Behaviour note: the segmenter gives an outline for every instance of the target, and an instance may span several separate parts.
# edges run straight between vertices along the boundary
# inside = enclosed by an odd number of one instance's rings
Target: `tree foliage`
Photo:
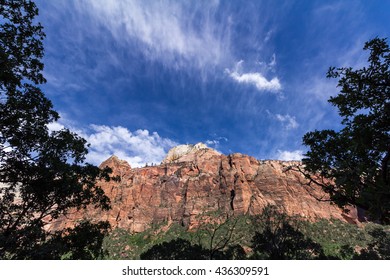
[[[110,227],[109,223],[105,221],[101,221],[97,223],[92,223],[89,221],[82,221],[73,228],[68,228],[63,231],[57,232],[41,247],[39,251],[35,252],[34,259],[73,259],[77,260],[94,259],[92,260],[105,258],[106,253],[102,247],[103,239],[108,233]]]
[[[237,229],[239,221],[236,217],[223,214],[219,211],[208,211],[197,216],[200,225],[196,232],[196,239],[198,244],[207,249],[209,259],[226,259],[228,255],[232,257],[236,257],[236,253],[240,250],[237,246],[238,241],[242,239],[242,234]]]
[[[314,222],[305,220],[298,216],[290,216],[273,206],[267,206],[261,214],[256,216],[240,216],[232,217],[233,221],[238,218],[232,237],[239,233],[241,238],[230,238],[226,246],[218,250],[210,244],[210,236],[205,232],[203,227],[194,228],[189,231],[178,222],[171,224],[167,231],[167,224],[161,224],[157,227],[148,229],[144,232],[132,233],[124,229],[116,228],[104,237],[103,248],[99,256],[108,259],[217,259],[225,260],[264,259],[341,259],[345,260],[358,259],[390,259],[389,241],[390,235],[390,227],[369,222],[362,226],[333,219],[332,220],[322,219]],[[90,251],[91,243],[83,247],[82,252]],[[224,224],[225,232],[230,231],[228,226]],[[75,253],[71,252],[63,256],[63,258],[67,256]],[[66,248],[72,248],[69,244]],[[62,251],[72,251],[68,249]]]
[[[372,239],[366,248],[363,248],[359,253],[355,253],[354,259],[375,260],[381,259],[384,260],[390,260],[390,231],[382,228],[374,228],[368,233],[371,235]]]
[[[390,106],[390,50],[386,39],[375,38],[365,44],[364,49],[369,51],[368,66],[355,70],[350,67],[330,68],[327,75],[328,78],[338,78],[339,94],[329,99],[330,103],[337,108],[342,119],[343,128],[339,131],[327,130],[309,132],[304,135],[303,143],[310,148],[303,160],[307,178],[321,186],[330,196],[331,200],[341,207],[355,205],[366,211],[371,218],[382,223],[390,224]],[[316,179],[310,174],[320,174],[321,180]]]
[[[50,233],[43,229],[46,224],[66,213],[71,209],[80,209],[92,203],[104,209],[109,209],[109,201],[100,187],[96,186],[96,180],[100,178],[109,179],[109,169],[101,170],[95,166],[84,163],[87,147],[85,140],[69,130],[49,131],[47,125],[59,118],[50,100],[46,98],[39,85],[46,82],[42,74],[43,66],[42,59],[44,50],[42,41],[45,35],[42,26],[34,20],[38,13],[36,5],[30,0],[0,0],[0,258],[30,258],[50,237]]]
[[[208,259],[209,251],[196,244],[192,245],[189,241],[184,239],[178,238],[179,239],[172,240],[168,242],[166,241],[156,245],[140,255],[140,258],[144,260],[204,260]]]
[[[279,212],[274,206],[267,206],[263,211],[261,215],[254,217],[254,222],[253,223],[258,225],[259,230],[256,231],[252,239],[252,244],[253,254],[252,258],[257,259],[271,259],[275,260],[308,259],[318,258],[323,256],[323,254],[321,246],[303,234],[299,229],[299,220],[288,216],[284,213]]]

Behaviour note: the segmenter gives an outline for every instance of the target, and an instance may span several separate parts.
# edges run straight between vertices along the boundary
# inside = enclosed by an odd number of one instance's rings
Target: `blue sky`
[[[178,144],[203,142],[225,154],[238,152],[262,159],[300,159],[305,150],[301,140],[304,134],[315,129],[340,129],[337,109],[326,102],[329,97],[338,93],[335,80],[325,78],[328,66],[342,66],[361,67],[365,64],[367,54],[362,51],[363,43],[375,37],[390,37],[390,1],[303,1],[232,1],[196,1],[64,0],[50,1],[38,0],[37,5],[40,10],[39,21],[43,24],[47,36],[45,40],[44,74],[47,80],[43,88],[61,116],[60,122],[50,124],[50,129],[68,127],[77,132],[91,144],[87,161],[97,164],[114,153],[135,167],[160,162],[169,149]]]

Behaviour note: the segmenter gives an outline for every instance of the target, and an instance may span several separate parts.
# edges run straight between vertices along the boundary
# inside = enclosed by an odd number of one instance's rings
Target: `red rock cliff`
[[[304,184],[305,180],[301,174],[288,167],[300,162],[287,162],[270,160],[264,161],[240,154],[234,154],[226,156],[199,144],[190,147],[180,146],[170,151],[161,165],[141,168],[132,169],[128,163],[113,156],[102,163],[101,167],[110,166],[113,170],[113,175],[121,178],[121,182],[100,182],[102,187],[112,203],[112,209],[106,213],[89,207],[85,212],[78,212],[69,219],[63,222],[61,226],[73,224],[74,220],[85,218],[96,220],[108,220],[113,227],[125,228],[137,233],[148,228],[151,224],[165,221],[172,222],[178,222],[190,228],[196,226],[199,220],[199,215],[206,212],[219,210],[233,215],[246,214],[259,214],[267,204],[275,205],[282,210],[292,215],[299,215],[310,220],[321,218],[333,218],[351,222],[355,221],[355,215],[353,211],[347,216],[337,207],[326,202],[319,202],[313,196],[320,197],[324,195],[320,189],[312,189],[308,191]]]

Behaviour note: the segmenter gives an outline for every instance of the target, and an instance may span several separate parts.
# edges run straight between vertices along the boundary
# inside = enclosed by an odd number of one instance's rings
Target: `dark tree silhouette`
[[[242,260],[247,259],[247,255],[244,249],[241,245],[236,244],[234,245],[229,245],[226,251],[224,251],[221,259],[234,260]]]
[[[384,260],[390,260],[390,231],[382,228],[375,228],[368,233],[372,236],[372,241],[368,244],[367,248],[362,249],[359,253],[355,254],[354,259],[375,260],[381,259]]]
[[[229,216],[229,213],[223,213],[220,211],[211,211],[200,214],[198,218],[200,225],[197,231],[197,243],[206,248],[209,254],[209,259],[226,259],[237,258],[242,255],[238,247],[237,242],[241,241],[243,237],[241,233],[237,231],[238,218],[233,216]]]
[[[88,221],[82,221],[77,226],[54,233],[49,240],[40,246],[39,250],[29,254],[32,259],[74,259],[78,260],[87,259],[103,259],[106,255],[102,248],[103,239],[108,233],[110,226],[108,222],[100,222],[95,224]]]
[[[104,209],[109,209],[109,201],[100,187],[96,186],[96,180],[100,178],[109,179],[109,169],[101,170],[95,166],[83,163],[88,151],[85,140],[67,129],[53,132],[49,131],[47,125],[51,122],[58,120],[59,116],[53,108],[51,101],[46,98],[39,85],[46,82],[42,74],[43,66],[41,60],[43,56],[43,46],[42,41],[45,35],[42,26],[34,20],[38,13],[36,5],[30,0],[0,0],[0,258],[32,258],[51,237],[51,233],[44,230],[46,224],[65,214],[71,209],[79,209],[91,204]]]
[[[321,246],[305,236],[296,228],[300,221],[290,217],[285,214],[280,212],[271,206],[267,206],[261,215],[254,217],[254,224],[257,224],[259,230],[255,232],[252,243],[253,254],[251,258],[258,259],[290,260],[295,259],[310,259],[323,257]]]
[[[328,100],[332,105],[337,107],[344,127],[339,131],[329,130],[315,131],[304,134],[303,143],[310,148],[303,160],[305,168],[304,175],[313,183],[319,185],[330,195],[330,199],[341,207],[355,205],[363,209],[374,220],[386,224],[390,224],[390,67],[390,50],[386,39],[375,38],[365,44],[364,49],[369,51],[368,66],[354,71],[351,67],[336,68],[332,67],[328,70],[327,78],[339,78],[338,86],[341,92],[336,96],[332,97]]]
[[[146,260],[205,260],[209,258],[209,252],[203,248],[199,245],[192,245],[189,241],[184,239],[178,238],[179,239],[172,240],[168,242],[164,242],[160,244],[155,245],[151,248],[145,252],[140,255],[141,259]]]

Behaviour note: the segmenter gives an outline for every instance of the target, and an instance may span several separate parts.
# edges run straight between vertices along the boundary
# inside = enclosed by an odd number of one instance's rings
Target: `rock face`
[[[102,220],[108,220],[113,227],[125,228],[133,232],[140,232],[150,227],[153,223],[168,222],[177,222],[190,228],[196,227],[199,222],[199,216],[210,211],[218,211],[231,215],[249,214],[253,215],[261,213],[263,208],[269,204],[275,206],[291,215],[299,215],[306,219],[313,220],[321,218],[334,218],[349,222],[357,222],[356,215],[354,210],[345,215],[338,207],[326,202],[320,202],[314,197],[325,197],[321,189],[308,189],[303,176],[290,167],[300,162],[287,162],[270,160],[264,161],[258,160],[252,157],[240,154],[223,155],[201,144],[195,145],[182,145],[172,149],[168,154],[161,165],[141,168],[132,169],[128,163],[114,156],[102,163],[101,167],[110,166],[113,170],[113,175],[121,178],[121,182],[100,182],[102,187],[112,204],[112,209],[106,213],[89,207],[83,212],[78,212],[57,226],[68,226],[73,224],[76,219],[87,218],[95,221]]]

